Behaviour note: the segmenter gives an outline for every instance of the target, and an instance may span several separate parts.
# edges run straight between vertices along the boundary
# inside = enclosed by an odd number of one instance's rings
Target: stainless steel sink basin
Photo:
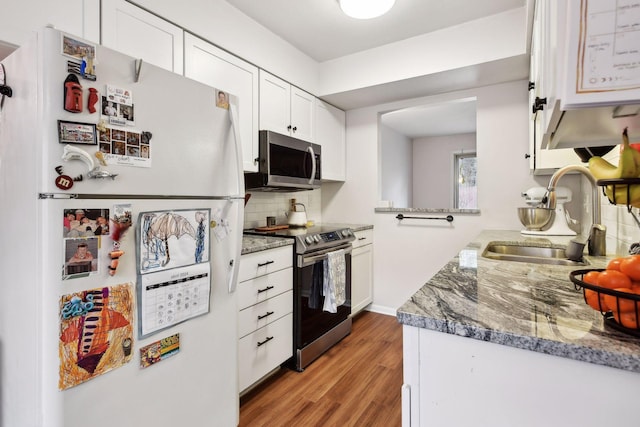
[[[490,259],[545,264],[575,266],[588,265],[587,261],[578,262],[567,259],[565,252],[566,246],[560,245],[555,245],[547,246],[525,243],[503,242],[490,242],[482,253],[482,256]]]

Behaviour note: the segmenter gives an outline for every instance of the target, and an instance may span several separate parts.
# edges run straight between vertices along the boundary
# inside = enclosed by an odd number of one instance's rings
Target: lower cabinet
[[[352,292],[351,296],[352,306],[352,315],[356,314],[372,302],[373,298],[373,229],[354,232],[356,239],[353,243],[352,260]]]
[[[239,389],[241,393],[253,385],[293,355],[293,322],[292,318],[293,306],[293,274],[292,265],[293,259],[292,246],[288,246],[241,256],[239,281],[238,288],[238,319],[239,359],[238,363]]]

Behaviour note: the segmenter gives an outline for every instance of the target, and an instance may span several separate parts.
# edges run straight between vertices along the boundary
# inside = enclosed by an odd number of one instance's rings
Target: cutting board
[[[287,229],[289,228],[289,225],[276,225],[274,226],[267,226],[261,227],[257,227],[256,226],[255,231],[263,232],[261,231],[274,231],[278,230]]]

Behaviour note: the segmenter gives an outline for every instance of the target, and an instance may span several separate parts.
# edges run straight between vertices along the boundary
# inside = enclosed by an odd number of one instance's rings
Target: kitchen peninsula
[[[559,243],[566,244],[569,237],[526,237],[515,231],[484,231],[461,251],[402,306],[397,311],[398,320],[403,324],[404,356],[403,425],[455,426],[566,426],[570,425],[593,426],[605,425],[638,426],[638,418],[628,409],[635,408],[640,387],[640,339],[615,330],[605,324],[601,315],[585,304],[581,293],[569,279],[570,272],[580,268],[605,268],[606,257],[585,257],[590,264],[585,267],[548,265],[487,259],[482,256],[483,249],[492,241],[548,244]]]

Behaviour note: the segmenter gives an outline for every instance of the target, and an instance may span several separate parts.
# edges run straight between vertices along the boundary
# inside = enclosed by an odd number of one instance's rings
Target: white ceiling
[[[390,12],[380,17],[368,20],[360,20],[348,17],[342,13],[337,0],[226,0],[232,5],[318,62],[322,62],[364,50],[453,26],[509,10],[523,7],[527,0],[397,0]]]
[[[386,126],[412,139],[430,136],[440,136],[471,133],[476,133],[476,102],[475,98],[470,98],[403,109],[394,111],[381,115],[381,122]]]

